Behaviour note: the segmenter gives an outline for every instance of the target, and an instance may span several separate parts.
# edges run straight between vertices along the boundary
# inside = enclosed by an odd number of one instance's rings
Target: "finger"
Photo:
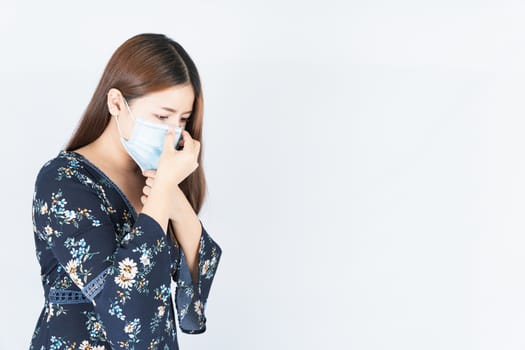
[[[185,149],[189,149],[191,151],[196,151],[198,155],[198,153],[200,148],[200,142],[197,140],[192,138],[191,134],[188,131],[184,130],[183,131],[183,139],[185,147],[187,145],[189,146]]]
[[[143,176],[148,177],[152,177],[153,179],[156,175],[156,170],[150,169],[149,170],[145,170],[142,172]]]
[[[183,129],[181,133],[182,133],[182,138],[180,139],[184,140],[184,143],[193,141],[193,139],[190,134],[187,130]]]
[[[147,196],[149,196],[151,192],[151,187],[147,186],[144,186],[143,189],[143,193]]]
[[[174,148],[173,146],[175,142],[175,134],[172,128],[169,128],[164,140],[164,151],[169,150],[173,150]]]
[[[145,182],[147,186],[152,187],[154,182],[154,179],[150,177],[149,176],[146,180],[146,182]]]
[[[141,199],[142,204],[145,205],[146,203],[147,197],[148,196],[142,195],[140,199]]]

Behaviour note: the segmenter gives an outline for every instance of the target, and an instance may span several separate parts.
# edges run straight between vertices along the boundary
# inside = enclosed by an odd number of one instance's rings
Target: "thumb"
[[[164,143],[164,150],[169,149],[173,149],[174,147],[175,140],[175,136],[174,132],[172,128],[169,128],[165,136]]]
[[[191,135],[187,130],[183,129],[181,133],[182,133],[182,135],[181,139],[183,139],[185,144],[191,142],[193,140]]]

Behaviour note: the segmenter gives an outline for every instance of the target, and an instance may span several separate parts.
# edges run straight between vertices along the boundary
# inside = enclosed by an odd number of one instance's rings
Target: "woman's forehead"
[[[179,112],[184,113],[192,110],[194,99],[194,93],[191,85],[178,85],[173,87],[172,87],[147,94],[138,99],[137,98],[137,103],[141,103],[153,105],[156,107],[162,108],[170,112]]]

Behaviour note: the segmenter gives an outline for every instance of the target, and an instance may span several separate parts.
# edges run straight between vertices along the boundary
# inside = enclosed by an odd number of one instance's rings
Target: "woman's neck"
[[[88,157],[94,158],[93,160],[114,171],[120,173],[133,173],[139,174],[141,173],[140,169],[134,161],[129,155],[122,144],[120,139],[120,135],[117,128],[116,122],[113,117],[112,117],[108,125],[102,134],[93,142],[79,149],[80,151],[86,153]]]

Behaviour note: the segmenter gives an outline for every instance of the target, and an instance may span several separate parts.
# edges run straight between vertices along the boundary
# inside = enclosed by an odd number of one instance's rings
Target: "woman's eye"
[[[157,115],[156,116],[156,117],[162,120],[168,120],[169,118],[169,116]],[[187,121],[188,121],[190,117],[185,117],[187,118],[180,118],[180,121],[183,123],[187,123]]]

